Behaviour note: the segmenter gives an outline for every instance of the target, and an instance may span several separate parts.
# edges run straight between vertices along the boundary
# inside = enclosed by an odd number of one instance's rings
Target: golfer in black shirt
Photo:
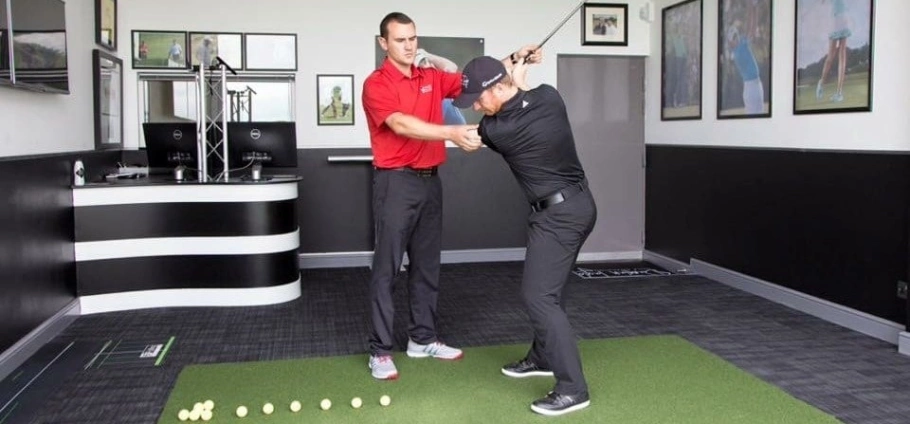
[[[516,58],[510,73],[499,59],[480,57],[472,60],[463,69],[462,93],[453,103],[460,108],[472,107],[484,114],[478,130],[484,144],[503,156],[530,203],[527,238],[528,242],[521,289],[534,331],[534,340],[526,358],[501,368],[504,374],[511,377],[555,376],[556,384],[552,392],[531,404],[531,410],[544,415],[560,415],[587,407],[590,402],[574,331],[569,323],[562,294],[580,249],[594,227],[597,213],[595,203],[588,189],[584,171],[578,157],[564,102],[556,89],[546,84],[529,90],[524,82],[528,66],[523,57]]]

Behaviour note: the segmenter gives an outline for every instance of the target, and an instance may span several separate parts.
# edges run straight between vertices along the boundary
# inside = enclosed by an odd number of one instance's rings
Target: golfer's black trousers
[[[393,348],[393,330],[394,308],[393,302],[394,280],[401,267],[404,251],[409,255],[408,284],[410,304],[409,337],[417,343],[427,344],[437,340],[435,328],[439,281],[442,223],[442,184],[438,175],[421,175],[405,170],[375,170],[373,177],[373,208],[375,241],[370,288],[373,331],[369,342],[371,355],[389,355]]]
[[[564,201],[541,211],[532,213],[529,219],[527,237],[528,241],[521,290],[534,332],[534,340],[527,357],[537,364],[552,370],[556,379],[555,392],[566,395],[575,395],[588,392],[584,376],[576,336],[566,314],[563,291],[582,245],[594,227],[598,211],[588,188]]]

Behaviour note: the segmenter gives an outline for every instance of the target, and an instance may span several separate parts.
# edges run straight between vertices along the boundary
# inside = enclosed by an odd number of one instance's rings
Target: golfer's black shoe
[[[585,408],[590,405],[589,395],[585,393],[577,395],[564,395],[554,392],[550,392],[546,397],[535,401],[530,406],[533,411],[540,414],[550,416],[558,416]]]
[[[501,370],[504,375],[516,378],[521,378],[535,376],[554,376],[553,372],[550,370],[539,366],[533,362],[526,358],[525,358],[517,362],[505,365]]]

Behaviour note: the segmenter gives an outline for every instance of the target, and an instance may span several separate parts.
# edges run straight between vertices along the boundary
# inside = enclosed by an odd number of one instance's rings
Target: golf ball
[[[298,412],[301,410],[302,406],[300,402],[296,400],[290,403],[290,410],[293,412]]]
[[[361,398],[357,397],[354,397],[351,401],[351,406],[354,408],[359,408],[362,406],[362,402]]]
[[[274,405],[271,403],[265,403],[262,408],[263,413],[267,415],[272,414],[274,411]]]
[[[236,410],[236,415],[241,418],[246,417],[248,413],[247,407],[243,406],[238,406]]]
[[[387,395],[383,395],[380,399],[380,404],[383,406],[389,406],[391,402],[391,400],[389,396]]]
[[[321,409],[326,410],[330,409],[332,404],[330,400],[328,399],[323,399],[320,404]]]

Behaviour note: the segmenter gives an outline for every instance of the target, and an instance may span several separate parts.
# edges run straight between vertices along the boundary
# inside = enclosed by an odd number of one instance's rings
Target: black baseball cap
[[[507,72],[504,66],[500,60],[489,56],[482,56],[473,59],[463,68],[462,75],[462,92],[458,97],[454,99],[453,104],[459,108],[469,108],[481,95],[483,91],[492,86],[506,76]]]

